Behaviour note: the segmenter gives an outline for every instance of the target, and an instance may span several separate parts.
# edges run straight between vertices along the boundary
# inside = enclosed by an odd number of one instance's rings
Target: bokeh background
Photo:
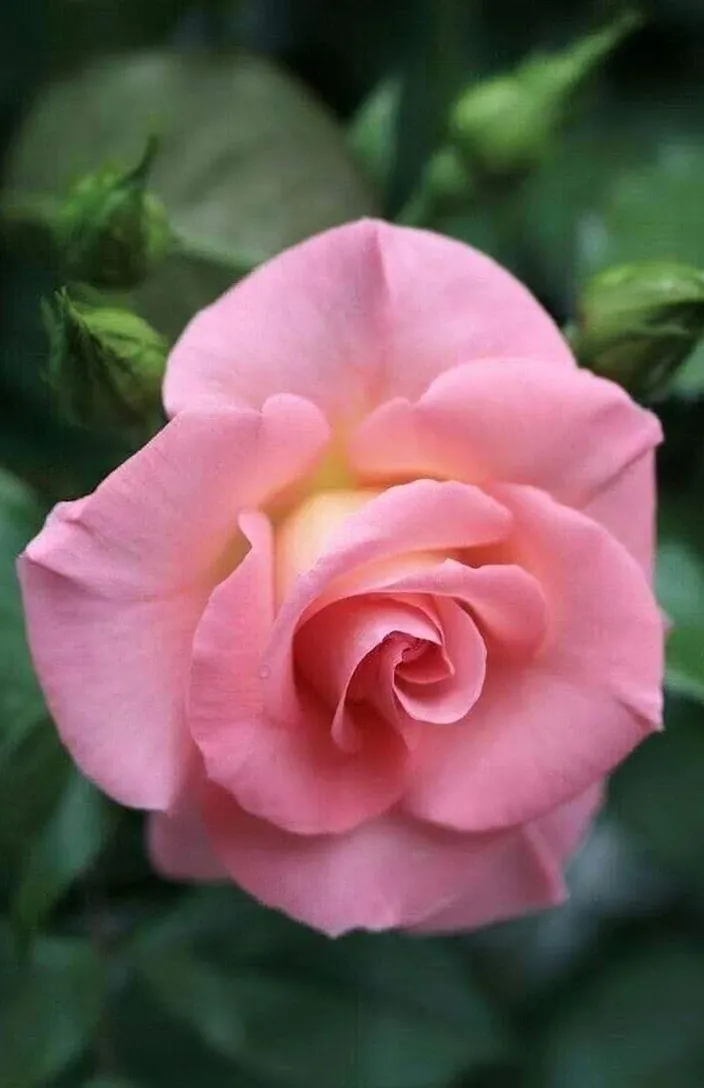
[[[58,283],[40,240],[15,213],[19,193],[59,193],[75,178],[111,159],[136,161],[152,128],[163,134],[152,182],[191,248],[142,288],[133,301],[169,338],[231,279],[226,254],[256,262],[320,228],[364,214],[396,215],[406,204],[443,132],[449,105],[461,88],[511,68],[536,49],[562,49],[621,10],[615,3],[581,0],[2,0],[0,11],[0,851],[0,1087],[8,1088],[520,1088],[702,1088],[704,1066],[704,353],[697,351],[655,405],[668,434],[661,457],[660,598],[674,625],[669,645],[667,729],[636,752],[613,778],[607,808],[570,870],[571,900],[559,909],[469,935],[426,940],[358,934],[332,942],[259,907],[233,889],[180,887],[157,880],[144,858],[141,818],[111,806],[75,774],[57,741],[27,660],[13,561],[54,501],[85,492],[130,451],[125,436],[71,425],[61,416],[44,377],[48,344],[39,316],[40,302]],[[525,178],[441,217],[436,226],[492,253],[526,281],[562,324],[574,319],[581,286],[592,273],[617,262],[659,258],[704,266],[704,3],[700,0],[648,0],[644,21],[586,83],[544,157]],[[382,82],[398,107],[385,125],[370,125],[364,106]]]

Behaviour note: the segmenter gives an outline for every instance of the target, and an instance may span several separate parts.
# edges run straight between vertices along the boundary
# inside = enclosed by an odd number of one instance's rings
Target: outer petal
[[[416,404],[400,398],[383,405],[361,424],[350,440],[350,455],[354,466],[366,480],[431,476],[482,484],[488,482],[520,483],[538,486],[569,506],[589,509],[642,563],[651,556],[655,493],[652,469],[654,448],[663,437],[657,417],[637,406],[619,386],[583,371],[556,367],[521,359],[480,361],[443,373]]]
[[[168,813],[157,812],[149,815],[147,827],[147,843],[150,859],[155,868],[167,878],[180,881],[216,881],[228,879],[227,871],[214,853],[197,804],[191,795],[174,810]]]
[[[299,920],[335,936],[357,927],[372,930],[414,926],[455,899],[459,892],[472,885],[482,905],[474,924],[492,922],[496,917],[555,901],[562,890],[541,849],[509,832],[493,836],[470,836],[457,834],[391,813],[342,835],[297,837],[243,813],[226,793],[213,789],[206,795],[204,817],[215,849],[233,879],[265,904],[283,910]]]
[[[169,415],[204,403],[259,405],[275,392],[294,392],[313,400],[331,417],[354,418],[392,396],[419,397],[438,374],[462,362],[514,355],[572,368],[574,361],[556,326],[526,289],[492,260],[465,245],[431,233],[363,220],[324,233],[274,258],[193,320],[171,354],[163,393]]]
[[[309,466],[328,434],[319,412],[298,399],[283,397],[268,403],[263,413],[242,411],[196,414],[178,418],[83,501],[58,507],[19,561],[30,646],[49,706],[63,739],[81,769],[121,803],[163,810],[176,798],[192,747],[185,725],[184,706],[193,635],[213,585],[240,557],[236,516],[241,505],[267,497]]]
[[[480,879],[474,879],[457,899],[413,928],[417,933],[436,933],[472,929],[490,920],[495,921],[513,916],[520,910],[528,910],[557,904],[565,897],[560,876],[561,869],[583,837],[602,801],[603,789],[598,785],[522,829],[512,841],[514,852],[522,850],[544,856],[546,869],[554,874],[553,886],[543,898],[530,899],[531,887],[521,883],[523,868],[517,856],[513,857],[506,851],[487,851],[485,870]]]
[[[238,569],[215,590],[195,635],[189,704],[189,723],[211,779],[225,787],[247,811],[301,834],[345,830],[387,809],[398,799],[405,779],[405,746],[389,731],[373,731],[363,751],[356,753],[341,752],[331,736],[332,710],[292,694],[287,725],[270,720],[263,709],[262,684],[268,668],[261,663],[274,613],[274,568],[271,535],[267,519],[259,513],[241,518],[242,527],[253,547]]]
[[[599,781],[661,721],[664,636],[659,611],[643,573],[628,553],[594,522],[530,488],[503,488],[498,493],[516,517],[516,560],[537,576],[551,604],[551,631],[539,656],[525,666],[490,670],[482,697],[466,720],[464,729],[451,735],[432,733],[417,761],[417,776],[404,802],[414,814],[459,829],[481,831],[529,822]]]

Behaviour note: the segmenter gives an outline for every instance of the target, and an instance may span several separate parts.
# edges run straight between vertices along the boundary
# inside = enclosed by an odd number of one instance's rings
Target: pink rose
[[[661,429],[621,388],[578,369],[560,333],[529,292],[490,259],[453,240],[374,222],[360,222],[327,232],[279,256],[194,318],[171,355],[163,393],[171,423],[89,497],[57,507],[19,562],[33,658],[63,740],[83,772],[121,803],[150,810],[150,851],[157,868],[177,878],[231,878],[261,900],[333,935],[355,927],[436,930],[472,927],[562,899],[563,867],[599,804],[606,774],[661,722],[662,621],[650,588],[654,513],[653,454]]]

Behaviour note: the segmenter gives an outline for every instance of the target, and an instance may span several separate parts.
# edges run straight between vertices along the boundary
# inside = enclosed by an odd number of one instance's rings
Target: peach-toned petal
[[[654,478],[643,474],[642,464],[653,465],[653,451],[663,435],[656,417],[635,404],[619,386],[580,370],[572,370],[520,359],[479,361],[441,374],[417,404],[400,398],[382,405],[361,424],[349,442],[353,466],[369,481],[432,476],[479,484],[501,482],[535,485],[568,505],[589,510],[642,562],[652,544],[652,523],[655,498]]]
[[[204,817],[216,852],[234,880],[259,900],[333,936],[357,928],[376,930],[417,925],[455,899],[459,892],[473,886],[481,906],[472,924],[488,923],[501,916],[556,901],[561,893],[561,880],[547,859],[541,842],[538,849],[530,839],[517,839],[513,832],[490,836],[462,835],[418,822],[393,812],[342,835],[302,836],[290,834],[243,813],[226,793],[212,789],[205,798]]]
[[[462,243],[435,234],[372,221],[359,221],[325,232],[275,257],[194,318],[170,355],[164,390],[165,404],[169,415],[204,404],[259,404],[276,392],[298,393],[321,406],[330,418],[357,418],[375,404],[394,396],[419,397],[439,373],[472,360],[516,355],[572,369],[573,357],[555,325],[526,288],[492,260]]]
[[[662,705],[663,641],[659,610],[642,571],[628,553],[597,524],[530,488],[502,487],[498,494],[515,515],[517,560],[538,577],[550,603],[550,633],[539,654],[530,664],[490,670],[481,698],[452,738],[438,732],[424,736],[422,756],[414,763],[416,778],[404,802],[414,814],[458,829],[481,831],[530,821],[600,780],[660,722]]]
[[[178,792],[193,747],[185,725],[184,708],[193,636],[212,586],[242,555],[236,519],[241,505],[271,495],[310,464],[327,438],[327,427],[317,410],[296,398],[281,397],[269,402],[263,413],[250,410],[185,415],[167,426],[153,441],[111,475],[94,494],[77,503],[60,505],[18,562],[31,651],[50,708],[64,742],[85,774],[122,803],[152,809],[168,809]]]

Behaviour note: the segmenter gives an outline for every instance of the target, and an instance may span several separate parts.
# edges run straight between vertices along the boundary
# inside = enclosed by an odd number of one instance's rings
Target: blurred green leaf
[[[12,991],[0,1006],[0,1084],[9,1088],[34,1088],[57,1075],[90,1045],[102,1014],[104,991],[104,969],[88,942],[68,939],[45,939],[33,945],[32,958],[16,975]]]
[[[396,129],[392,143],[392,162],[388,185],[386,210],[390,217],[396,217],[410,200],[430,158],[444,144],[451,103],[462,85],[465,64],[464,42],[470,16],[469,7],[463,0],[410,0],[405,21],[406,37],[406,52],[398,105],[395,111]]]
[[[504,1060],[509,1043],[497,1015],[446,946],[440,943],[392,937],[350,938],[333,943],[313,935],[307,945],[304,972],[297,972],[280,949],[274,962],[223,966],[196,960],[170,945],[142,961],[141,970],[154,995],[174,1017],[189,1023],[210,1046],[256,1076],[298,1086],[334,1084],[336,1088],[425,1088],[432,1084],[442,1084],[460,1071]],[[291,941],[296,945],[296,929],[291,927]]]
[[[611,809],[628,828],[639,836],[656,856],[691,890],[704,894],[704,867],[702,863],[702,845],[704,836],[704,708],[692,701],[674,698],[667,703],[664,732],[647,739],[626,761],[613,778],[610,793]]]
[[[230,1059],[236,1059],[241,1055],[245,1040],[245,1030],[243,1000],[237,979],[184,953],[169,949],[168,954],[158,957],[148,957],[141,965],[141,973],[157,999],[172,1016],[193,1028],[206,1044]]]
[[[0,469],[0,767],[3,760],[40,716],[45,713],[43,699],[33,671],[25,638],[23,614],[15,566],[16,558],[31,538],[41,528],[44,510],[31,491],[9,474]]]
[[[409,995],[379,993],[361,977],[348,989],[318,985],[306,979],[292,981],[254,973],[237,979],[246,1015],[247,1043],[243,1059],[249,1069],[261,1075],[300,1085],[333,1083],[343,1088],[364,1084],[368,1088],[425,1088],[432,1084],[441,1084],[473,1065],[489,1064],[504,1053],[496,1031],[486,1031],[486,1024],[457,1017],[454,1022],[409,999]],[[443,986],[439,975],[436,984]]]
[[[704,701],[704,527],[701,521],[700,504],[695,495],[677,497],[665,493],[660,503],[659,524],[659,544],[657,562],[657,592],[659,601],[672,625],[667,638],[667,683],[672,690]]]
[[[20,933],[31,934],[41,926],[58,900],[76,880],[89,870],[103,849],[112,830],[114,813],[104,796],[90,783],[77,772],[72,771],[55,809],[29,849],[21,868],[11,910],[14,923]]]
[[[655,163],[641,166],[616,178],[600,214],[595,221],[589,246],[583,246],[580,258],[586,270],[596,270],[615,264],[640,260],[673,260],[704,267],[704,221],[701,214],[701,201],[704,184],[704,152],[687,146],[661,146],[658,159]]]
[[[203,1042],[200,1035],[169,1015],[142,982],[133,978],[110,1009],[110,1024],[116,1064],[123,1074],[134,1081],[134,1088],[274,1088],[272,1084],[258,1085],[238,1067]],[[323,1088],[332,1088],[328,1082]]]
[[[175,229],[187,248],[156,271],[136,297],[144,316],[165,333],[177,334],[194,313],[228,286],[248,266],[319,230],[374,211],[375,205],[368,186],[354,166],[341,133],[326,112],[302,87],[266,60],[246,55],[161,54],[152,52],[105,61],[49,89],[30,113],[10,159],[7,187],[19,193],[59,194],[74,180],[110,161],[134,162],[149,132],[159,132],[162,146],[152,174],[153,189],[163,198]],[[233,253],[239,267],[230,264]]]
[[[100,1076],[84,1083],[81,1088],[138,1088],[135,1082],[127,1080],[121,1077],[105,1076]]]
[[[704,342],[702,342],[695,349],[674,377],[671,386],[671,391],[684,397],[691,398],[704,396]]]
[[[546,1031],[541,1067],[534,1083],[541,1088],[664,1088],[665,1084],[685,1088],[696,1088],[704,1082],[704,1057],[701,1040],[701,1026],[704,1021],[704,954],[698,945],[675,937],[663,936],[657,943],[650,941],[619,957],[612,957],[561,1001]]]
[[[232,969],[300,942],[307,945],[308,932],[278,912],[263,907],[232,885],[196,888],[182,893],[177,904],[170,910],[161,910],[135,931],[131,944],[131,953],[137,956],[166,954],[170,948],[187,947],[198,956],[216,960],[221,965]]]
[[[70,770],[69,760],[50,721],[42,719],[29,729],[12,749],[4,753],[0,765],[0,855],[2,862],[0,869],[0,892],[8,891],[15,886],[16,875],[34,838],[46,821],[57,802]]]
[[[393,142],[401,92],[401,83],[397,75],[383,80],[362,103],[352,120],[348,132],[349,146],[358,163],[380,191],[385,190],[393,163]]]

